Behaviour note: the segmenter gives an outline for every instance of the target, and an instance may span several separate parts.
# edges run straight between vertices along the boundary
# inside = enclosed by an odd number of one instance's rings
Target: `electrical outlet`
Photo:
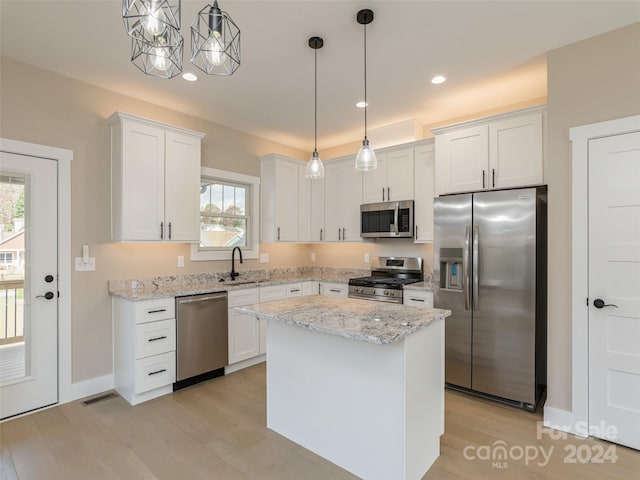
[[[313,251],[311,254],[311,261],[314,262],[316,261],[316,255]]]
[[[269,261],[269,254],[267,253],[261,253],[259,257],[260,264],[261,263],[268,263]]]
[[[370,262],[370,257],[369,253],[365,253],[364,256],[364,262],[365,264],[369,264]]]
[[[184,256],[178,256],[177,263],[179,268],[180,267],[184,267]]]

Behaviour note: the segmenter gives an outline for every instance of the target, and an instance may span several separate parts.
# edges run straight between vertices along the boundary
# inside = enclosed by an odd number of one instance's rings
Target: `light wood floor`
[[[356,477],[265,428],[265,368],[262,364],[132,407],[119,397],[84,407],[77,401],[0,424],[0,479],[38,480],[151,479],[185,480],[192,479],[225,480],[244,479],[305,480],[352,479]],[[581,448],[584,454],[613,444],[569,437],[565,440],[553,440],[545,428],[541,440],[537,439],[537,426],[540,416],[447,390],[446,397],[446,432],[441,441],[441,455],[424,479],[523,479],[640,480],[640,452],[616,446],[617,463],[568,464],[563,461],[572,448]],[[519,448],[553,450],[547,466],[538,466],[536,459],[527,466],[524,459],[507,459],[507,468],[494,468],[491,461],[465,459],[480,446],[491,448],[497,440],[517,454]]]

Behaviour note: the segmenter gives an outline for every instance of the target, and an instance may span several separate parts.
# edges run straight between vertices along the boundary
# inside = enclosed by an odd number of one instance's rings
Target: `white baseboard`
[[[60,404],[66,403],[97,394],[114,389],[114,381],[113,374],[109,374],[101,377],[94,378],[80,382],[71,384],[71,388],[69,390],[69,398],[60,398],[59,403]]]
[[[584,430],[577,431],[578,425],[575,420],[573,412],[568,411],[552,407],[546,406],[545,405],[543,413],[544,426],[547,427],[569,433],[577,436],[584,437]]]
[[[257,364],[266,361],[266,354],[263,354],[256,357],[251,358],[237,363],[235,363],[229,366],[225,367],[225,375],[232,373]]]

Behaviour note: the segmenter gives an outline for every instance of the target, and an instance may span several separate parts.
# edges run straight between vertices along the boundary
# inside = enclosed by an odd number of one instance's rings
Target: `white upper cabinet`
[[[435,148],[433,140],[426,143],[415,147],[414,150],[414,179],[415,185],[414,222],[414,242],[432,242],[434,239],[434,219],[433,208],[435,192]]]
[[[199,242],[199,198],[201,151],[201,141],[203,134],[162,124],[117,112],[108,119],[111,129],[112,234],[113,241],[152,241]]]
[[[324,241],[361,241],[360,232],[360,205],[362,201],[362,172],[355,170],[355,159],[353,155],[336,160],[325,162],[325,210],[324,214],[325,222]]]
[[[313,242],[323,241],[325,232],[325,179],[315,179],[309,180],[310,184],[310,208],[309,213],[310,235],[309,240]]]
[[[302,162],[277,154],[271,154],[261,158],[261,191],[262,195],[261,208],[261,242],[294,242],[299,240],[299,203],[300,177],[299,168]]]
[[[536,107],[522,111],[433,130],[435,135],[437,194],[444,194],[543,184],[543,133],[542,126],[543,108]]]
[[[362,203],[373,203],[387,201],[414,200],[414,148],[404,148],[383,151],[377,154],[378,166],[375,170],[363,172],[363,190]]]

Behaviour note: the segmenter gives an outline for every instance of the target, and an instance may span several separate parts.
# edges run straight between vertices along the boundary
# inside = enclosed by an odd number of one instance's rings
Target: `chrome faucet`
[[[239,253],[239,258],[241,265],[243,262],[242,253],[241,248],[237,246],[233,248],[232,253],[232,266],[230,276],[231,280],[234,281],[237,276],[241,275],[235,271],[235,255],[236,249]]]

